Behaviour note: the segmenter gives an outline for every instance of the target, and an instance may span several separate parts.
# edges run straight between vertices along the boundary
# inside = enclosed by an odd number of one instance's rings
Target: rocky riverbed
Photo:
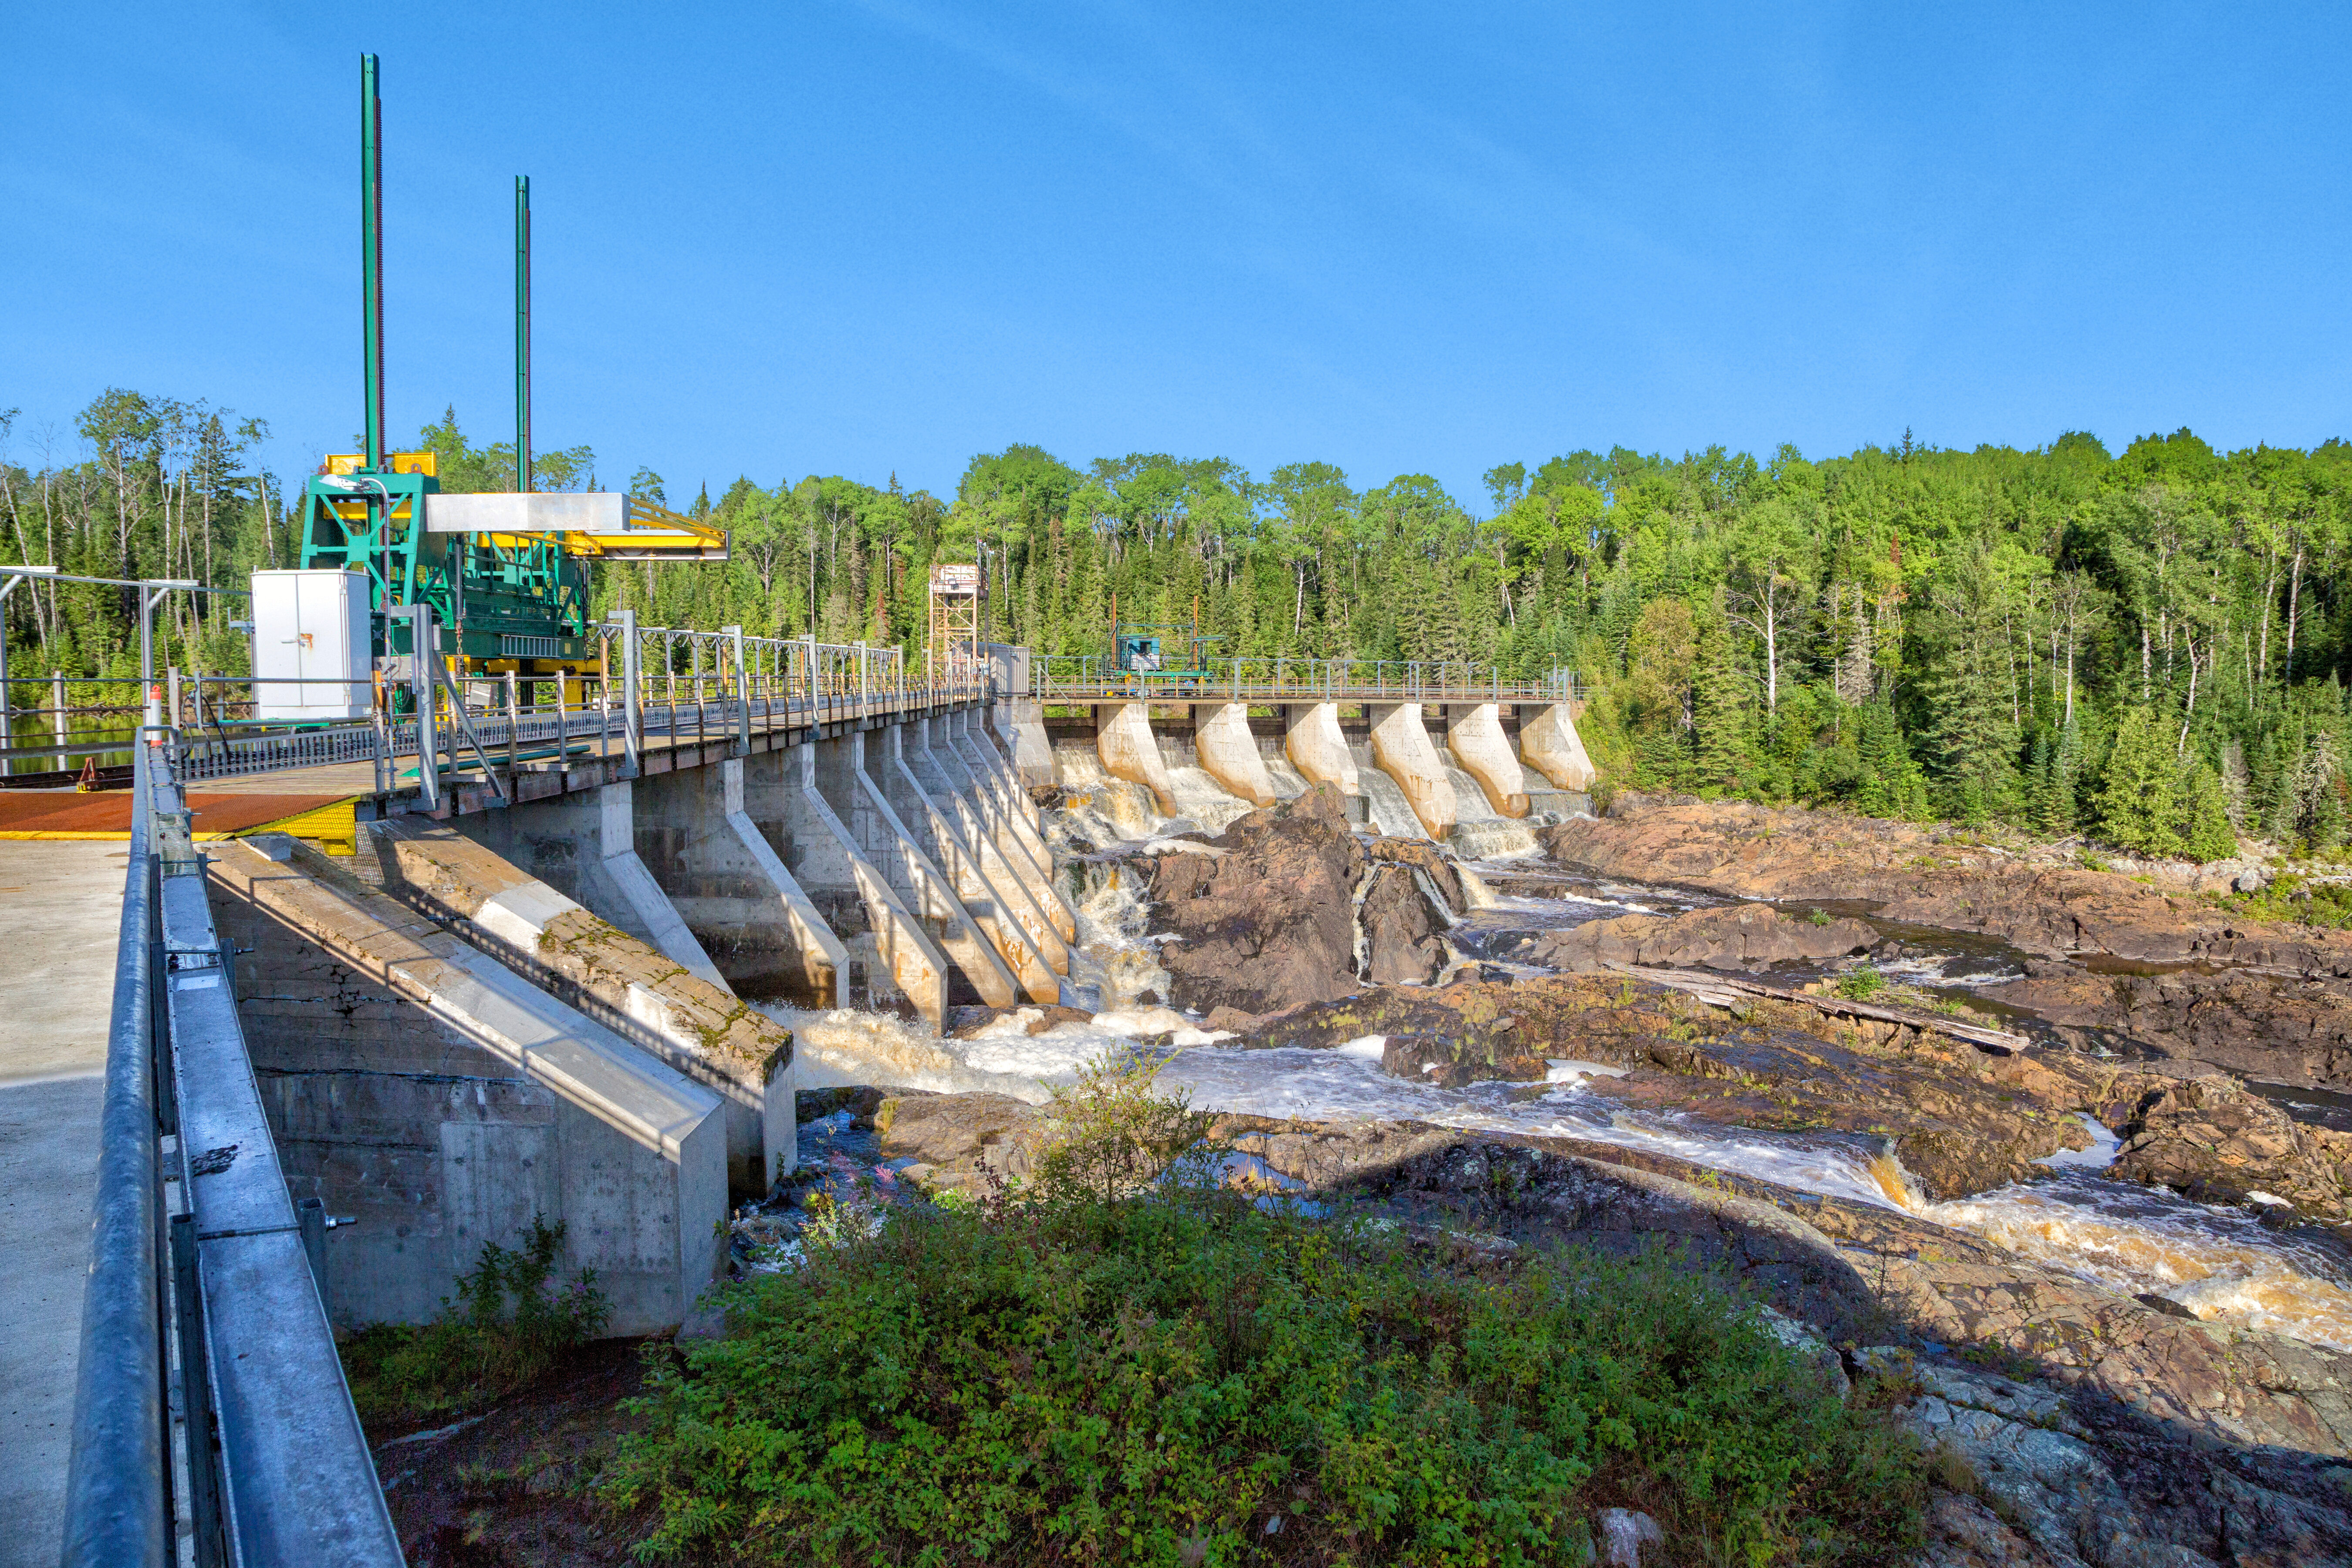
[[[1056,839],[1100,1007],[969,1012],[941,1038],[868,1016],[800,1019],[804,1058],[844,1082],[1006,1092],[861,1091],[831,1112],[860,1148],[833,1163],[911,1191],[978,1190],[1024,1174],[1046,1085],[1107,1049],[1139,1047],[1163,1056],[1162,1082],[1220,1111],[1234,1178],[1318,1203],[1352,1203],[1469,1247],[1675,1246],[1747,1281],[1845,1374],[1899,1364],[1940,1485],[1928,1563],[2312,1563],[2352,1560],[2352,1134],[2324,1124],[2352,1067],[2352,938],[2242,920],[2216,894],[2246,870],[2165,885],[1961,836],[1823,814],[1624,797],[1610,816],[1544,827],[1542,858],[1476,865],[1424,842],[1350,832],[1337,798],[1313,790],[1205,833],[1135,803],[1077,803]]]

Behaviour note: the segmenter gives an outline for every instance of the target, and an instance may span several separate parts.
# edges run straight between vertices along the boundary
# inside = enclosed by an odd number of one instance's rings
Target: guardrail
[[[911,679],[898,647],[749,637],[740,631],[637,626],[627,611],[601,627],[598,673],[457,675],[428,658],[422,678],[388,684],[168,672],[162,707],[185,738],[172,750],[176,778],[194,783],[340,763],[371,763],[377,794],[392,789],[399,760],[429,752],[447,759],[418,784],[436,795],[441,769],[461,775],[477,768],[495,784],[501,762],[509,773],[525,763],[571,755],[583,745],[635,762],[648,743],[747,740],[751,732],[989,696],[993,689],[983,667],[939,681]],[[306,722],[249,716],[269,706],[270,688],[305,688],[287,697],[327,708],[369,707],[367,717]]]
[[[1144,670],[1117,668],[1102,656],[1031,656],[1031,695],[1046,703],[1125,699],[1248,701],[1407,701],[1578,700],[1584,691],[1567,671],[1557,671],[1537,681],[1505,677],[1498,666],[1463,661],[1391,661],[1347,658],[1219,658],[1192,668]]]
[[[179,1562],[180,1521],[185,1520],[195,1567],[300,1563],[394,1568],[404,1561],[334,1346],[314,1257],[279,1164],[238,1021],[229,953],[215,934],[184,799],[169,774],[170,731],[148,728],[134,751],[131,836],[118,949],[90,1267],[86,1283],[62,1555],[66,1568],[158,1568]]]

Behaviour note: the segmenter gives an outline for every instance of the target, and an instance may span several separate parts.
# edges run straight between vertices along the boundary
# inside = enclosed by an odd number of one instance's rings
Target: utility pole
[[[378,57],[371,53],[362,55],[362,158],[364,386],[366,467],[371,471],[380,470],[384,463],[383,331],[382,262],[382,153]]]
[[[517,491],[528,494],[533,490],[530,381],[530,222],[529,175],[517,175],[515,194],[516,307]]]

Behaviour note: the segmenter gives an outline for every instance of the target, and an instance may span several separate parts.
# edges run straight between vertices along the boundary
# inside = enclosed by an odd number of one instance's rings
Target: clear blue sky
[[[540,444],[593,443],[608,486],[649,465],[683,501],[699,483],[829,472],[950,492],[971,454],[1028,440],[1075,461],[1144,449],[1228,457],[1255,470],[1319,458],[1365,483],[1425,471],[1474,501],[1487,466],[1590,446],[1842,452],[1867,441],[2039,445],[2078,426],[2110,443],[2188,424],[2223,447],[2348,435],[2347,10],[2341,5],[9,5],[0,17],[0,408],[19,405],[19,461],[106,385],[217,403],[273,422],[272,468],[299,474],[358,427],[356,55],[381,53],[386,89],[390,422],[404,436],[451,402],[477,440],[510,434],[510,175],[535,180]]]

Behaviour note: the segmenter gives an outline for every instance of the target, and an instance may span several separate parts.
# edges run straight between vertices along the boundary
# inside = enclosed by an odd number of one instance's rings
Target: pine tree
[[[1854,795],[1854,807],[1865,815],[1905,820],[1922,820],[1928,815],[1924,777],[1906,742],[1901,726],[1890,705],[1882,700],[1865,704],[1855,712],[1855,750],[1860,761],[1862,776]]]
[[[2236,837],[2229,817],[2227,795],[2221,774],[2200,762],[2191,771],[2182,794],[2181,837],[2189,858],[2203,862],[2234,858],[2238,851]]]
[[[1735,788],[1755,764],[1742,681],[1733,661],[1728,631],[1720,620],[1710,617],[1700,628],[1693,665],[1696,742],[1692,774],[1695,784],[1701,789]]]
[[[2184,847],[2177,826],[2180,815],[2178,796],[2179,769],[2165,714],[2154,708],[2137,707],[2128,710],[2121,721],[2096,798],[2099,833],[2106,841],[2136,854],[2158,857],[2179,854]]]

